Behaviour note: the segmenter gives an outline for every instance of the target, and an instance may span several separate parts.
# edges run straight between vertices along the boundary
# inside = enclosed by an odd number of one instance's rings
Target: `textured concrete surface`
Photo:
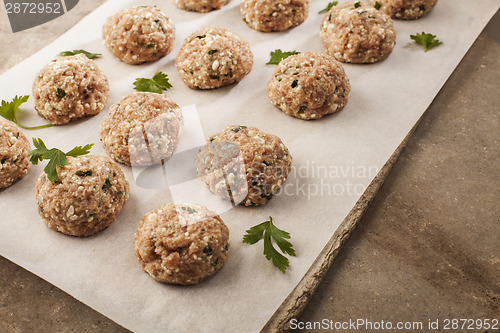
[[[500,45],[483,33],[433,103],[370,208],[349,240],[299,321],[318,321],[325,318],[336,321],[348,321],[363,318],[375,321],[421,321],[426,325],[429,319],[460,318],[500,318],[500,119]],[[5,259],[0,257],[0,332],[129,332],[50,284]],[[94,7],[97,1],[80,1],[79,5],[68,14],[41,27],[11,35],[5,11],[0,10],[0,44],[10,46],[0,50],[0,73],[47,44]],[[498,19],[487,30],[498,38],[499,34]]]

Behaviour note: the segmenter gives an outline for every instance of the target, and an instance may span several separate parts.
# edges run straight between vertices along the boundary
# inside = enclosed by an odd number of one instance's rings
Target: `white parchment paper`
[[[10,100],[16,95],[31,94],[31,86],[36,73],[62,50],[81,49],[103,53],[103,57],[95,62],[109,77],[111,93],[108,105],[101,114],[68,125],[35,131],[23,131],[29,138],[41,137],[49,147],[57,147],[66,151],[77,145],[95,143],[92,154],[105,154],[99,142],[99,126],[111,104],[133,90],[132,82],[138,77],[151,77],[157,69],[167,73],[174,88],[165,93],[185,108],[186,124],[183,142],[175,157],[166,167],[166,180],[162,172],[148,174],[122,166],[131,185],[131,197],[115,223],[106,230],[90,238],[68,237],[47,228],[37,213],[35,195],[35,182],[45,163],[31,169],[26,178],[0,193],[0,254],[36,274],[124,326],[136,332],[250,332],[259,331],[289,293],[297,284],[367,186],[426,109],[473,42],[499,6],[499,0],[441,0],[428,16],[416,21],[396,21],[397,45],[388,60],[372,65],[344,65],[352,86],[349,103],[343,111],[319,120],[307,122],[289,117],[272,106],[264,88],[275,66],[265,65],[274,49],[306,51],[322,49],[319,37],[319,28],[323,15],[316,14],[328,4],[327,0],[311,0],[309,17],[303,25],[282,33],[261,33],[248,28],[239,14],[239,1],[234,0],[221,10],[206,14],[188,12],[178,9],[169,1],[127,1],[107,2],[46,48],[14,67],[0,77],[0,99]],[[132,237],[137,224],[143,215],[156,207],[173,200],[205,204],[219,211],[230,230],[232,243],[228,262],[218,274],[197,286],[183,287],[159,284],[143,272],[133,255]],[[254,126],[281,137],[294,157],[294,168],[281,193],[263,207],[251,208],[241,207],[231,208],[212,196],[195,176],[188,158],[207,137],[231,124]],[[184,39],[195,30],[210,25],[222,25],[249,40],[255,59],[252,71],[240,84],[212,91],[193,91],[183,84],[175,68],[175,57]],[[175,22],[176,40],[173,52],[158,62],[139,66],[130,66],[117,60],[106,51],[101,42],[101,27],[106,17],[123,8],[140,4],[153,4],[163,9]],[[290,232],[297,254],[285,276],[262,256],[262,244],[251,246],[241,243],[242,236],[249,227],[266,220],[271,215],[278,226]],[[444,44],[425,53],[408,36],[423,31],[435,34]],[[32,109],[32,98],[19,111],[21,121],[28,124],[37,124],[45,122]],[[170,176],[183,169],[179,176]]]

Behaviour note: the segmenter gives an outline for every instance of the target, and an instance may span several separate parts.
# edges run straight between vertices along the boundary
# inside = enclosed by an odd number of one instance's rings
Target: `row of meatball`
[[[287,114],[304,119],[315,119],[342,109],[347,103],[350,90],[349,81],[341,64],[329,55],[318,52],[305,52],[282,60],[275,70],[267,86],[268,94],[271,102]],[[61,125],[80,118],[97,114],[105,108],[109,95],[109,85],[106,77],[93,61],[80,54],[55,60],[41,70],[37,76],[33,85],[34,107],[37,112],[53,124]],[[106,121],[112,122],[116,119],[128,119],[122,115],[133,112],[134,105],[141,104],[140,93],[118,101],[112,105]],[[181,72],[183,76],[188,76],[189,84],[196,86],[200,85],[213,87],[215,81],[223,84],[227,78],[208,73],[199,69],[197,73],[189,69]],[[217,50],[222,54],[236,51],[227,44],[226,47],[219,46]],[[171,138],[162,136],[150,139],[168,145]],[[212,27],[203,29],[205,37],[214,31],[219,31],[224,29]],[[177,115],[169,114],[165,127],[172,116],[182,123],[182,116],[179,111]],[[110,126],[106,129],[107,135],[113,136],[118,129]],[[223,61],[214,59],[210,71],[218,64]],[[151,129],[150,133],[164,131],[160,128]],[[151,114],[152,118],[158,116],[153,107]],[[238,75],[239,80],[244,72],[232,71]],[[173,129],[168,131],[174,136],[178,136]],[[138,133],[137,140],[142,140]],[[246,65],[240,61],[240,66]]]
[[[241,13],[245,21],[251,27],[260,31],[283,31],[300,24],[307,18],[309,0],[241,0]],[[389,16],[400,19],[417,19],[425,15],[436,4],[437,0],[370,0],[372,5],[376,5]],[[231,0],[174,0],[174,2],[179,8],[190,11],[207,12],[221,8]]]
[[[326,51],[340,61],[359,63],[374,62],[385,58],[394,45],[395,35],[391,17],[403,19],[416,19],[423,16],[436,5],[437,0],[370,0],[370,2],[349,1],[333,6],[326,14],[321,27],[321,38]],[[175,28],[171,19],[157,7],[142,6],[124,9],[108,18],[103,27],[104,44],[113,55],[130,65],[159,60],[172,50],[175,37]],[[244,0],[240,3],[243,20],[251,27],[260,31],[283,31],[303,23],[308,15],[309,0]],[[230,1],[224,0],[203,1],[179,0],[175,4],[184,9],[204,12],[220,8]],[[369,56],[362,55],[367,50],[376,53],[378,48],[381,54]]]

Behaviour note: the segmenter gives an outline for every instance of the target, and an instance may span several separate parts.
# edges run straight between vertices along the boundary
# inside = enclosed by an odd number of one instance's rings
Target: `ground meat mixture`
[[[31,165],[27,156],[31,149],[30,144],[26,136],[21,131],[17,125],[2,119],[0,119],[0,190],[8,187],[18,180],[22,179],[28,172]]]
[[[384,59],[388,57],[392,51],[395,45],[396,37],[392,19],[386,14],[370,5],[361,2],[347,1],[332,7],[330,11],[325,15],[321,26],[320,35],[322,43],[328,54],[332,55],[339,61],[351,63],[373,63]]]
[[[281,61],[274,71],[267,88],[270,101],[288,115],[303,119],[316,119],[341,110],[347,103],[349,94],[351,89],[349,81],[341,64],[331,56],[318,52],[305,52],[297,55],[293,55]]]
[[[190,11],[202,12],[203,13],[222,8],[225,5],[231,1],[229,0],[173,0],[174,2],[179,8]]]
[[[219,271],[225,263],[228,257],[229,241],[229,231],[227,227],[217,214],[200,205],[176,203],[171,203],[162,206],[145,215],[138,226],[134,238],[135,255],[142,267],[151,277],[160,282],[175,284],[188,285],[196,284]]]
[[[176,149],[181,137],[184,123],[184,119],[181,110],[177,104],[163,94],[144,92],[134,92],[122,98],[111,106],[109,113],[101,124],[100,135],[102,144],[108,155],[118,162],[129,165],[144,166],[161,163],[170,157]]]
[[[241,5],[241,13],[245,22],[252,28],[259,31],[269,32],[274,31],[283,31],[299,25],[305,21],[308,15],[309,0],[242,0]]]
[[[230,200],[235,204],[242,204],[248,206],[262,205],[268,202],[286,180],[291,168],[292,158],[288,150],[279,137],[265,133],[255,127],[237,126],[229,126],[220,133],[210,137],[206,145],[200,149],[195,158],[196,171],[201,180],[206,183],[211,191],[221,198]]]
[[[187,86],[194,89],[213,89],[232,84],[240,81],[251,71],[253,64],[253,55],[251,51],[249,43],[227,29],[219,27],[208,27],[197,31],[187,38],[177,56],[176,61],[177,69],[182,79]]]
[[[172,50],[175,37],[175,29],[172,20],[167,17],[165,13],[158,8],[153,6],[140,6],[138,7],[126,8],[108,18],[103,27],[103,36],[104,44],[111,53],[120,60],[133,65],[155,61],[165,56]]]
[[[90,236],[104,229],[114,221],[129,197],[129,185],[122,171],[116,163],[104,156],[88,156],[68,157],[68,164],[64,167],[57,167],[58,179],[54,184],[50,182],[44,171],[40,174],[36,186],[36,199],[38,203],[38,212],[49,228],[74,236]]]
[[[95,63],[82,54],[61,58],[53,61],[41,70],[35,79],[33,86],[34,108],[40,115],[56,125],[61,125],[86,116],[96,115],[105,107],[109,94],[109,87],[107,79],[103,72],[99,69]]]
[[[379,9],[384,12],[388,15],[394,18],[399,19],[411,20],[420,18],[427,14],[437,3],[437,0],[370,0],[371,4],[376,6],[377,1],[380,7]]]

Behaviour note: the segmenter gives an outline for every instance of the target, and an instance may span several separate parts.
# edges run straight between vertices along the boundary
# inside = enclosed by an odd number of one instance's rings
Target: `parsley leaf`
[[[329,2],[327,6],[327,7],[322,10],[318,12],[318,14],[322,14],[328,12],[332,7],[337,5],[338,3],[338,1],[332,1],[334,2]]]
[[[16,115],[18,108],[23,104],[28,101],[29,97],[28,95],[23,96],[19,97],[16,95],[12,102],[7,102],[2,100],[0,107],[0,115],[6,119],[14,123],[20,127],[24,129],[29,129],[27,130],[49,127],[53,126],[52,124],[48,124],[39,126],[29,127],[23,125],[18,122]]]
[[[157,71],[154,75],[152,79],[142,78],[137,78],[135,82],[133,83],[135,87],[134,88],[135,90],[145,92],[159,93],[161,94],[163,90],[166,90],[173,87],[169,82],[168,76],[160,71]]]
[[[378,10],[381,8],[381,5],[377,0],[374,5],[374,8]]]
[[[77,146],[71,150],[67,153],[64,155],[69,156],[76,157],[89,154],[91,149],[93,146],[93,144],[88,144],[84,146]]]
[[[358,8],[361,7],[361,3],[362,2],[359,1],[355,2],[354,7],[354,8]]]
[[[278,65],[281,60],[285,59],[290,56],[293,55],[295,55],[301,53],[294,50],[295,51],[284,52],[280,49],[276,49],[276,50],[271,52],[270,55],[271,56],[270,61],[265,64],[274,64]]]
[[[437,46],[442,44],[442,42],[437,39],[435,39],[437,35],[428,34],[424,32],[422,32],[422,34],[417,33],[416,35],[410,35],[410,38],[415,41],[415,42],[424,46],[424,51],[426,52],[430,49]]]
[[[75,157],[88,154],[93,145],[94,144],[90,144],[83,146],[77,146],[67,153],[65,153],[60,150],[56,148],[48,149],[44,143],[41,138],[33,138],[33,144],[36,149],[32,150],[28,155],[30,162],[34,165],[38,165],[38,163],[44,160],[49,160],[49,162],[44,169],[44,171],[47,175],[47,178],[52,182],[50,183],[55,183],[58,179],[57,170],[57,166],[64,166],[68,164],[67,156]]]
[[[289,260],[274,248],[273,244],[273,240],[282,252],[291,256],[296,256],[295,251],[292,244],[285,239],[290,239],[290,234],[287,232],[278,228],[273,224],[271,215],[268,221],[259,224],[247,230],[243,238],[243,243],[254,244],[258,242],[264,237],[264,254],[267,260],[271,260],[274,266],[275,266],[284,274],[289,265]]]
[[[103,54],[93,53],[80,49],[76,50],[70,51],[64,51],[59,53],[59,56],[72,56],[78,54],[84,54],[87,58],[91,59],[100,58],[102,55]]]

